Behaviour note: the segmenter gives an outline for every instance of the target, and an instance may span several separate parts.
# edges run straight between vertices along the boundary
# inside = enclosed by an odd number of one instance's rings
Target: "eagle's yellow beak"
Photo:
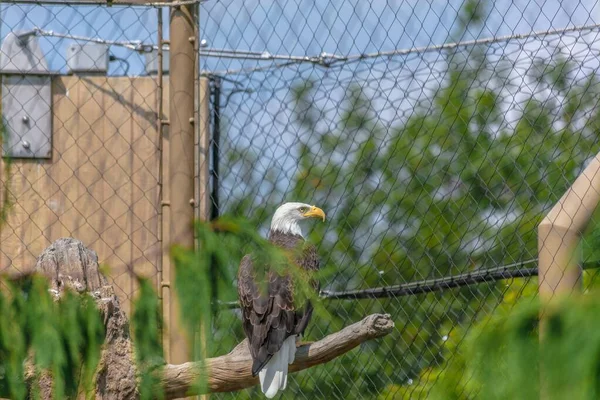
[[[315,217],[322,218],[323,221],[325,221],[326,216],[322,209],[319,208],[315,206],[311,206],[311,207],[307,212],[302,215],[305,217]]]

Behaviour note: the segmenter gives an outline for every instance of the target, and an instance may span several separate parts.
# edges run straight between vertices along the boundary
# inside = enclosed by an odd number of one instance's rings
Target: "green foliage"
[[[446,356],[444,362],[423,369],[417,377],[404,384],[398,385],[389,385],[379,394],[378,399],[429,399],[434,391],[438,396],[442,393],[447,393],[447,399],[469,399],[469,393],[477,393],[470,383],[469,376],[466,367],[467,360],[473,355],[466,349],[474,336],[483,329],[487,329],[490,319],[488,315],[474,325],[465,324],[459,325],[448,334],[444,343],[444,352]],[[515,308],[526,307],[530,302],[522,299],[535,300],[538,288],[538,282],[536,278],[530,278],[520,284],[505,285],[506,289],[503,293],[503,300],[491,315],[506,317],[510,316]],[[450,381],[460,380],[461,386],[449,389]]]
[[[16,399],[26,399],[29,384],[42,374],[49,374],[54,380],[53,390],[55,398],[75,397],[79,393],[88,393],[87,398],[93,394],[93,376],[99,360],[100,350],[104,340],[104,326],[95,305],[94,300],[86,296],[80,296],[67,292],[58,301],[54,301],[44,278],[32,275],[15,280],[3,280],[0,295],[0,396]],[[33,385],[33,393],[36,398],[37,386]],[[26,371],[30,381],[25,379]]]
[[[537,301],[521,303],[508,312],[504,310],[475,327],[469,335],[461,353],[457,355],[440,376],[440,380],[429,396],[433,399],[531,399],[540,397],[540,387],[543,387],[544,397],[550,399],[596,399],[600,395],[598,383],[598,363],[600,351],[600,336],[595,317],[600,311],[600,298],[597,292],[587,295],[563,299],[542,309]],[[546,320],[543,343],[539,345],[539,317],[542,313]],[[540,375],[543,380],[540,384]]]
[[[479,0],[466,0],[463,6],[463,12],[459,14],[460,19],[462,26],[468,26],[472,24],[480,24],[484,22],[484,18],[485,6],[487,6],[487,2]]]

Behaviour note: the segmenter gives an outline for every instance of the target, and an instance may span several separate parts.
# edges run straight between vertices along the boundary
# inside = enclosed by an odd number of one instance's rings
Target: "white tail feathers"
[[[292,335],[284,341],[280,350],[274,354],[270,361],[259,371],[259,377],[261,385],[261,389],[267,398],[272,398],[281,390],[285,389],[287,385],[288,365],[294,363],[296,348],[296,335]]]

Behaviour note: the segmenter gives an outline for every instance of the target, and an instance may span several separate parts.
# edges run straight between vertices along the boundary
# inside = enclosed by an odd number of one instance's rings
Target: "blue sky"
[[[453,30],[457,13],[463,0],[437,1],[409,0],[368,2],[357,0],[310,1],[300,0],[293,1],[235,0],[222,1],[208,0],[201,7],[201,38],[206,39],[211,47],[270,52],[274,54],[316,55],[324,51],[339,54],[353,54],[444,43]],[[9,31],[30,29],[36,26],[57,32],[116,40],[140,40],[147,43],[156,43],[156,9],[149,8],[82,6],[75,7],[2,4],[0,8],[0,37],[4,37]],[[485,31],[474,32],[472,36],[486,37],[568,26],[597,23],[600,15],[599,6],[595,1],[585,0],[569,2],[557,1],[516,0],[512,1],[495,1],[489,11]],[[66,47],[71,42],[65,39],[41,38],[42,46],[52,69],[64,71]],[[216,70],[256,65],[255,61],[240,62],[236,60],[210,58],[201,63],[204,69]],[[142,57],[130,50],[114,47],[110,51],[129,60],[131,65],[130,75],[143,73]],[[115,64],[110,73],[120,73]]]

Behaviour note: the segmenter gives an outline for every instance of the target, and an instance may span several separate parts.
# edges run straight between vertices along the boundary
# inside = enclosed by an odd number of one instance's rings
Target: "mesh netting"
[[[314,315],[306,339],[315,340],[374,313],[390,313],[396,329],[384,338],[368,342],[332,362],[292,375],[282,398],[426,398],[455,356],[463,354],[462,339],[499,309],[508,310],[537,296],[538,224],[597,153],[600,97],[598,5],[594,2],[528,1],[369,2],[334,0],[323,2],[206,1],[199,5],[199,67],[211,84],[211,172],[212,215],[245,216],[265,235],[275,208],[285,200],[316,204],[328,213],[327,223],[315,225],[308,239],[317,244],[322,260],[321,295],[326,312]],[[34,266],[37,255],[58,236],[74,236],[96,251],[109,270],[120,296],[129,301],[138,289],[134,274],[149,276],[162,288],[163,170],[161,119],[168,121],[168,115],[159,115],[169,85],[158,86],[156,52],[161,44],[159,14],[168,22],[168,9],[155,6],[0,4],[0,36],[5,44],[11,35],[37,42],[48,67],[25,74],[1,68],[3,99],[16,82],[35,84],[41,75],[51,80],[51,158],[1,160],[2,204],[11,203],[0,230],[0,271],[23,272]],[[210,355],[226,354],[243,336],[238,310],[220,308],[213,323],[214,344]],[[69,54],[87,44],[105,45],[105,68],[75,72]],[[583,247],[585,288],[595,285],[599,233],[587,231]],[[39,89],[15,100],[17,120],[22,121]],[[260,389],[254,388],[217,397],[255,398]],[[221,300],[236,302],[235,285]],[[98,48],[82,47],[80,54],[97,55]],[[2,50],[0,65],[12,56]],[[24,147],[23,137],[11,144]]]
[[[202,67],[220,89],[220,199],[222,212],[249,216],[265,234],[274,208],[283,201],[302,201],[320,206],[329,214],[326,226],[316,226],[310,237],[319,247],[327,273],[321,282],[328,315],[316,317],[310,325],[309,339],[319,338],[372,313],[390,313],[396,325],[395,332],[376,343],[369,343],[331,363],[294,376],[293,385],[282,396],[304,398],[425,398],[453,357],[460,353],[463,336],[499,307],[506,308],[535,297],[537,289],[537,226],[598,150],[597,129],[599,30],[588,11],[544,8],[522,1],[507,5],[478,3],[474,10],[460,11],[460,4],[414,6],[405,2],[394,6],[329,3],[325,5],[262,6],[206,3],[202,38],[208,42]],[[222,311],[215,330],[224,339],[220,353],[243,335],[240,327],[230,328],[235,317]],[[249,50],[256,53],[217,50],[221,47]]]

